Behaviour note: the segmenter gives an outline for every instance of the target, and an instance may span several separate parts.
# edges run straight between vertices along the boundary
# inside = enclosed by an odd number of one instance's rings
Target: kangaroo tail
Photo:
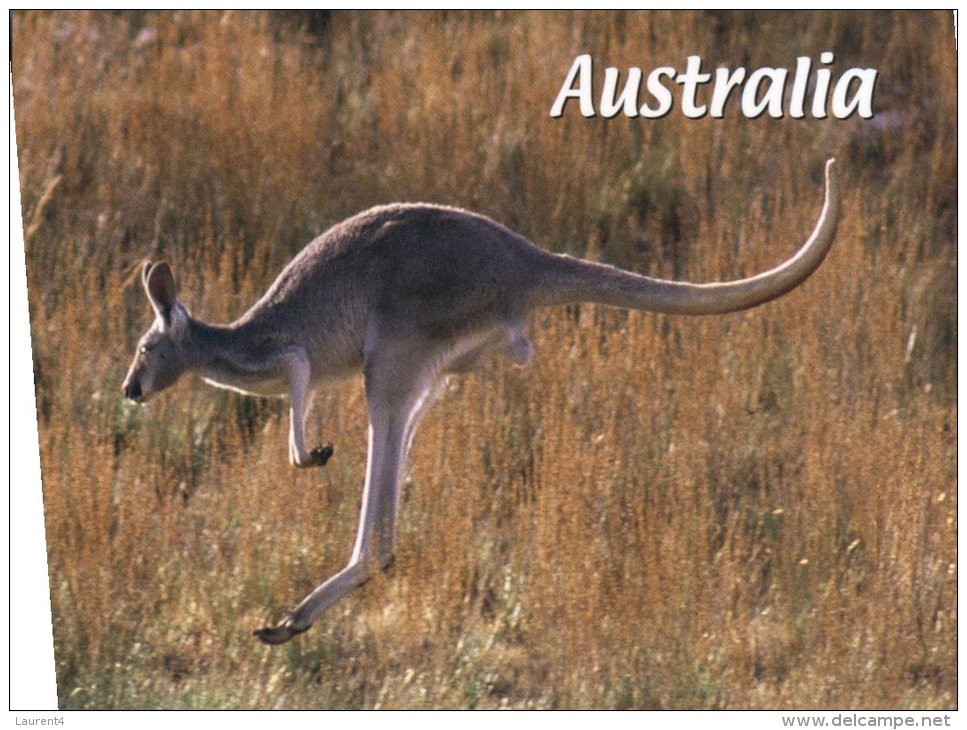
[[[820,265],[833,243],[839,215],[839,193],[834,167],[834,159],[826,162],[825,174],[826,182],[825,204],[812,235],[794,256],[775,268],[749,278],[719,283],[697,284],[649,278],[606,265],[555,254],[548,254],[541,282],[535,290],[535,305],[540,306],[585,302],[664,313],[697,315],[726,313],[751,308],[781,296],[805,281]]]

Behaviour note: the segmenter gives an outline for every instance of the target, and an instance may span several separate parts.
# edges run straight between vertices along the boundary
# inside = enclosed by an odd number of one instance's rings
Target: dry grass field
[[[13,78],[59,703],[64,708],[950,708],[956,706],[956,66],[950,13],[511,13],[269,15],[252,13],[16,12],[12,13]],[[138,278],[144,258],[167,258],[194,315],[222,323],[243,313],[305,242],[344,217],[377,203],[416,199],[457,205],[493,216],[546,248],[603,260],[653,275],[700,281],[748,275],[776,264],[798,248],[821,207],[823,160],[836,155],[845,197],[837,242],[825,264],[802,288],[765,307],[719,318],[670,317],[589,306],[540,310],[530,329],[538,354],[526,370],[497,361],[451,384],[418,432],[401,508],[400,552],[393,568],[335,606],[311,631],[282,647],[268,648],[251,637],[347,560],[357,524],[367,424],[360,379],[319,395],[309,429],[336,446],[326,469],[296,472],[287,462],[285,403],[217,391],[190,377],[144,408],[123,402],[120,386],[136,341],[152,318]],[[599,66],[680,67],[694,53],[706,66],[789,66],[834,50],[833,78],[852,66],[877,67],[876,120],[746,119],[735,108],[723,119],[583,119],[573,106],[558,120],[548,111],[576,54],[591,52]]]

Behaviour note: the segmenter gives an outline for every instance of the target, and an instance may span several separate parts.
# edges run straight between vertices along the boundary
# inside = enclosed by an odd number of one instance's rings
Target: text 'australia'
[[[834,62],[834,54],[828,51],[821,54],[816,69],[810,57],[798,57],[795,69],[764,67],[749,72],[744,68],[717,67],[713,73],[703,71],[701,56],[688,56],[684,73],[670,66],[657,67],[649,73],[642,90],[643,70],[637,67],[629,68],[621,90],[621,71],[613,67],[606,68],[599,96],[595,94],[592,56],[586,54],[576,57],[550,110],[551,117],[561,117],[569,100],[577,100],[582,116],[611,118],[621,113],[629,117],[661,118],[671,112],[675,105],[674,84],[681,85],[681,111],[687,118],[724,117],[731,96],[737,100],[742,116],[756,119],[764,114],[777,119],[787,116],[799,119],[808,115],[821,119],[831,115],[839,120],[855,115],[872,119],[874,90],[878,72],[871,68],[850,68],[833,80],[832,70],[826,67]]]

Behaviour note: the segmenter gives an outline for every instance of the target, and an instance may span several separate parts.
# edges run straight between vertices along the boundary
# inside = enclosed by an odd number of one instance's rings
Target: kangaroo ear
[[[171,325],[172,315],[176,306],[176,284],[171,270],[167,263],[162,261],[154,264],[147,263],[142,273],[144,287],[151,304],[159,318],[167,325]]]

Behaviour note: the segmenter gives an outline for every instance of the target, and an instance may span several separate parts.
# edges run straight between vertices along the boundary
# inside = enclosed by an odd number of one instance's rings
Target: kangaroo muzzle
[[[125,398],[138,403],[142,402],[143,398],[143,394],[140,381],[132,381],[134,382],[125,381],[122,387]]]

